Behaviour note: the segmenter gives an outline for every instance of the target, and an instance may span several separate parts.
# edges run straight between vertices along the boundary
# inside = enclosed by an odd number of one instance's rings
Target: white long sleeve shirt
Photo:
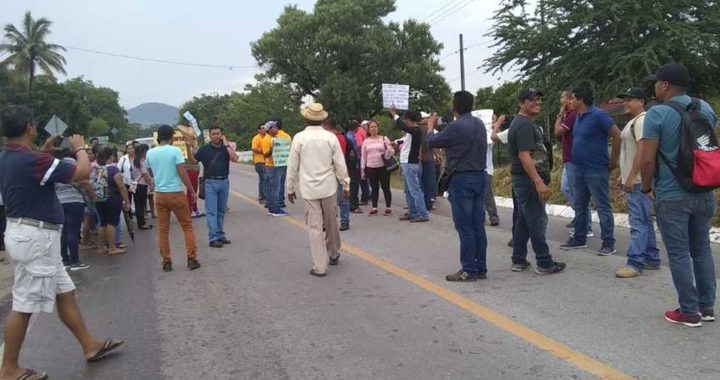
[[[288,194],[294,193],[299,189],[302,199],[314,200],[327,198],[336,194],[338,183],[342,184],[344,190],[349,190],[350,181],[343,153],[337,138],[334,134],[319,126],[307,126],[304,131],[297,134],[292,142],[287,168],[286,189]]]

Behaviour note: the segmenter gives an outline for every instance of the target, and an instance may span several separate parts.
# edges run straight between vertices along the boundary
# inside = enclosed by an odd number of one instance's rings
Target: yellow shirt
[[[269,133],[262,138],[261,142],[261,146],[264,153],[266,152],[270,152],[272,147],[272,138]],[[274,163],[272,157],[272,155],[268,156],[265,156],[265,166],[268,167],[274,167]]]
[[[265,136],[261,136],[259,133],[253,137],[251,145],[251,149],[253,150],[253,163],[257,164],[258,163],[265,163],[265,159],[263,155],[264,154],[259,154],[254,152],[254,150],[263,150],[262,145],[262,141],[264,137]]]

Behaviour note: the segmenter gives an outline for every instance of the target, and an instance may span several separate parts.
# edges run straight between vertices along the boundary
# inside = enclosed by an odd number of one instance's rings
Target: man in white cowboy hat
[[[306,212],[306,223],[308,227],[313,265],[310,274],[319,277],[325,277],[328,264],[337,265],[339,260],[340,236],[337,221],[336,195],[338,182],[342,185],[344,198],[349,199],[350,181],[342,149],[335,135],[324,129],[321,125],[324,120],[328,118],[328,114],[320,103],[313,103],[300,112],[308,125],[304,130],[296,135],[292,143],[288,162],[286,188],[289,201],[294,204],[296,199],[296,191],[300,190],[303,205]]]

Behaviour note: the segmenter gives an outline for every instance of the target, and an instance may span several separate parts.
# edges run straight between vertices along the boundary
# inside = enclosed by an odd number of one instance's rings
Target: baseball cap
[[[692,81],[689,72],[686,67],[678,63],[669,63],[659,68],[656,74],[648,76],[646,79],[649,81],[666,81],[672,85],[684,87],[689,87]]]
[[[428,118],[430,117],[430,113],[422,111],[420,113],[422,118],[425,119],[423,118]]]
[[[535,97],[542,97],[544,96],[543,92],[538,90],[532,89],[526,89],[528,90],[524,90],[519,94],[518,99],[519,102],[525,102],[523,101],[529,100]]]
[[[646,101],[647,101],[648,97],[646,93],[643,89],[639,88],[629,88],[624,92],[622,93],[617,95],[617,97],[622,99],[631,98],[640,99]]]
[[[265,129],[268,130],[269,130],[274,127],[277,127],[277,122],[275,121],[268,121],[265,125]]]

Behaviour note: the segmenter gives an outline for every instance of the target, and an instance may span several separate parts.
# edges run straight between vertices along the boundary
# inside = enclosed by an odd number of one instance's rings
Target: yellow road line
[[[577,351],[562,343],[552,339],[534,330],[512,320],[496,312],[433,282],[420,277],[406,270],[388,262],[362,249],[343,241],[342,246],[344,251],[362,260],[388,272],[429,292],[497,327],[520,338],[536,347],[572,364],[581,369],[602,379],[632,379],[634,378],[589,356]],[[282,220],[302,229],[307,229],[303,223],[292,218],[284,217]],[[236,191],[232,191],[233,195],[259,207],[256,201]]]

